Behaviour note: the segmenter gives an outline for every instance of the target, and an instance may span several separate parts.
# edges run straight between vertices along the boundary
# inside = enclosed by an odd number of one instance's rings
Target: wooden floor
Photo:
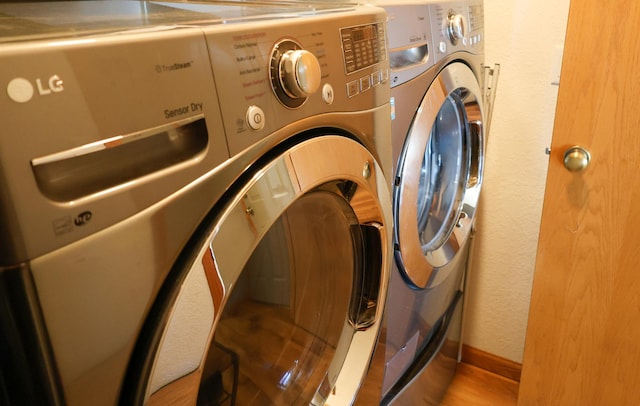
[[[515,406],[517,402],[518,382],[488,371],[466,363],[462,363],[458,365],[457,373],[440,405],[443,406]]]
[[[333,356],[333,346],[319,341],[305,329],[298,326],[282,306],[270,306],[240,300],[236,305],[241,311],[236,313],[230,312],[220,321],[216,334],[216,342],[228,352],[233,354],[242,367],[237,377],[215,374],[211,374],[212,378],[222,376],[223,389],[229,393],[236,393],[238,404],[249,404],[248,399],[262,399],[259,404],[292,404],[286,397],[291,393],[300,393],[300,385],[317,388],[322,376],[315,378],[313,371],[323,371],[327,368],[314,368],[319,364],[328,362]],[[464,362],[458,364],[456,374],[439,406],[516,406],[520,366],[512,362],[463,345],[462,358]],[[295,371],[308,369],[308,373],[291,373],[291,382],[286,382],[286,390],[279,384],[293,364]],[[213,354],[212,371],[225,371],[228,366],[222,367],[216,364],[225,357]],[[305,377],[301,382],[296,382],[298,376]],[[235,385],[226,385],[227,379]],[[383,365],[382,361],[375,365]]]

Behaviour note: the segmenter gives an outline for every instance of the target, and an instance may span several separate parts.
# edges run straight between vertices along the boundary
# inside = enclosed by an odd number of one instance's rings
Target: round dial
[[[294,108],[301,106],[307,98],[318,90],[321,80],[321,70],[320,65],[316,57],[310,52],[305,50],[297,43],[291,40],[285,40],[276,45],[272,53],[271,62],[270,66],[272,87],[279,100],[287,107]]]
[[[450,40],[453,45],[456,45],[459,40],[464,38],[467,32],[467,25],[465,17],[461,14],[457,14],[454,10],[450,10],[448,16],[447,21],[447,25],[446,29]]]

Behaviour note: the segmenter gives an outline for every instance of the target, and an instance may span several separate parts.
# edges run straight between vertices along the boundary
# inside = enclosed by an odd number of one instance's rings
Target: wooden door
[[[565,49],[534,280],[518,405],[640,405],[640,30],[640,2],[636,0],[615,0],[604,2],[592,0],[571,1]],[[585,171],[573,174],[563,167],[563,152],[573,144],[583,145],[591,152],[591,163]]]

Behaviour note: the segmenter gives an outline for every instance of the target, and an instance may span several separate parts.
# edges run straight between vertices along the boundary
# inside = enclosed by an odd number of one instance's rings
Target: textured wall
[[[569,0],[485,0],[485,50],[487,63],[501,63],[501,71],[486,159],[485,176],[477,225],[476,243],[472,262],[465,320],[464,341],[469,346],[518,362],[522,362],[531,288],[548,160],[544,149],[550,145],[558,87],[552,85],[560,71],[561,57],[567,18]]]

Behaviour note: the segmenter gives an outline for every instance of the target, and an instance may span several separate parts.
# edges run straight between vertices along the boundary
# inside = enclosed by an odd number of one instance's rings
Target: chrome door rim
[[[367,149],[357,142],[342,136],[327,135],[302,142],[280,155],[255,174],[220,214],[204,244],[194,259],[167,316],[151,365],[143,402],[153,404],[154,393],[173,385],[182,386],[186,380],[199,384],[199,379],[189,380],[202,368],[209,341],[227,299],[244,265],[257,243],[276,220],[294,200],[328,182],[341,179],[352,181],[359,191],[350,203],[360,224],[375,225],[380,234],[382,261],[378,299],[373,316],[365,322],[345,326],[339,346],[341,356],[334,358],[327,372],[326,383],[318,391],[312,404],[346,404],[352,402],[368,369],[378,337],[385,300],[391,263],[392,234],[387,225],[392,224],[390,193],[381,168]],[[245,197],[253,187],[274,174],[287,179],[286,189],[275,199],[259,207],[247,207]],[[205,306],[198,305],[198,309],[204,309],[196,320],[179,309],[188,305],[193,296],[200,296]],[[170,344],[185,338],[179,336],[181,331],[189,331],[190,350],[186,351]],[[238,222],[230,222],[233,217],[246,219],[244,230],[238,230]],[[183,367],[175,367],[175,357],[180,359]],[[190,389],[197,397],[198,385]],[[238,239],[238,232],[246,238]]]
[[[428,89],[418,109],[404,144],[398,167],[398,176],[394,190],[395,248],[399,267],[408,281],[418,288],[426,288],[437,284],[437,271],[453,259],[470,234],[481,186],[484,154],[483,113],[481,92],[476,77],[468,66],[459,62],[454,62],[443,69],[436,77]],[[424,153],[430,140],[431,130],[444,102],[455,92],[460,93],[463,97],[467,126],[467,137],[470,143],[469,172],[464,181],[464,192],[457,213],[458,218],[446,241],[434,250],[426,250],[419,238],[417,206],[420,175]]]

